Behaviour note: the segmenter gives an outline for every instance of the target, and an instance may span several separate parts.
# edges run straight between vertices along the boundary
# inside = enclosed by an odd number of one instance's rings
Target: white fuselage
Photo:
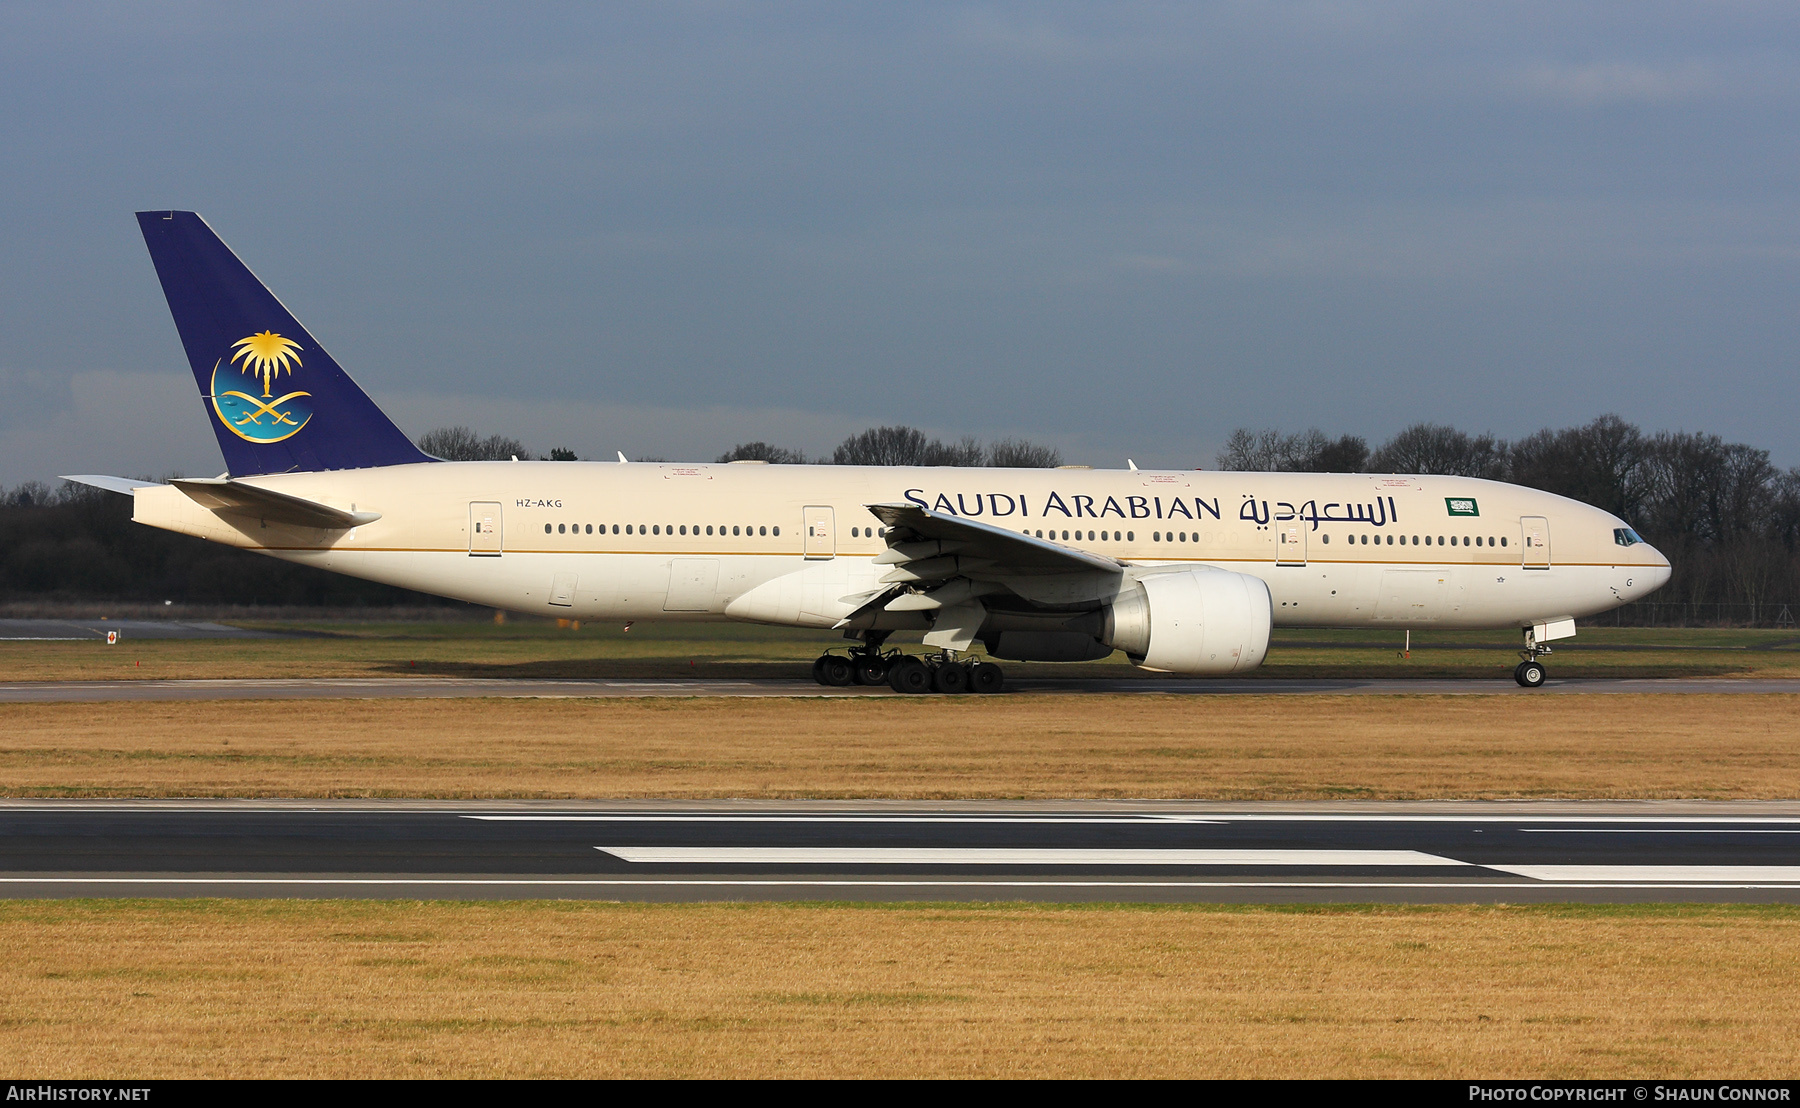
[[[137,521],[341,573],[498,608],[583,619],[748,621],[826,628],[845,617],[881,574],[872,559],[887,547],[868,504],[909,502],[1143,566],[1192,563],[1252,574],[1269,585],[1275,626],[1498,628],[1592,615],[1644,596],[1668,580],[1667,559],[1647,544],[1622,545],[1614,535],[1627,525],[1604,511],[1560,496],[1496,482],[1454,477],[1261,473],[549,462],[427,463],[258,477],[246,482],[345,509],[380,513],[379,520],[343,532],[264,522],[248,514],[214,513],[169,485],[136,490]]]

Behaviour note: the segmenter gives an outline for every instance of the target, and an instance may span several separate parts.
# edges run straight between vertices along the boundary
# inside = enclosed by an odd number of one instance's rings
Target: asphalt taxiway
[[[1183,902],[1549,902],[1738,901],[1800,903],[1800,802],[1612,802],[1311,804],[1121,803],[648,802],[0,801],[0,897],[169,896],[658,900],[1005,900]]]
[[[191,621],[111,619],[80,620],[58,619],[0,619],[0,641],[53,641],[106,640],[110,633],[125,641],[173,639],[263,639],[287,637],[284,633],[247,629],[208,621]]]
[[[899,695],[884,687],[823,687],[807,679],[500,679],[413,677],[367,677],[361,678],[140,680],[0,683],[0,703],[147,701],[355,699],[722,697],[827,697]],[[1503,674],[1490,679],[1228,679],[1206,678],[1033,679],[1008,680],[1008,694],[1324,695],[1418,695],[1671,694],[1800,694],[1800,679],[1731,679],[1727,678],[1607,679],[1553,678],[1539,689],[1523,689]]]

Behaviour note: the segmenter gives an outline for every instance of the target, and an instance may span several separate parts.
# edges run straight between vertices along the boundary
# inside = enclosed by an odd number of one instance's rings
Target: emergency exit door
[[[502,522],[501,505],[497,502],[470,502],[469,507],[469,556],[500,556],[502,552]]]
[[[1521,517],[1522,537],[1522,569],[1549,569],[1551,564],[1548,522],[1545,517]]]
[[[831,559],[835,557],[835,535],[834,508],[827,506],[808,506],[803,509],[803,553],[805,558],[814,560]]]

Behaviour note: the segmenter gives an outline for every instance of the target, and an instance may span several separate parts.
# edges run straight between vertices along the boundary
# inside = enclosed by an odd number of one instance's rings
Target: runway
[[[999,900],[1175,902],[1610,902],[1687,901],[1800,903],[1800,802],[1618,802],[1309,804],[1123,803],[652,802],[0,801],[0,897],[311,897],[458,899],[568,898],[667,901],[760,900]]]
[[[363,699],[714,697],[880,697],[901,696],[884,687],[829,688],[798,676],[792,679],[502,679],[403,677],[281,679],[125,680],[117,681],[0,683],[0,703],[233,700]],[[1491,679],[1418,679],[1394,680],[1158,678],[1009,680],[1005,695],[1084,694],[1251,695],[1486,695],[1537,696],[1549,694],[1800,694],[1800,679],[1608,679],[1552,678],[1538,690],[1520,688],[1504,672]]]

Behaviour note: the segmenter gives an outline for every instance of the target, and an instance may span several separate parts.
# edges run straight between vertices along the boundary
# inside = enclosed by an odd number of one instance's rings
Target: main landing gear
[[[921,657],[892,652],[884,655],[874,648],[852,650],[849,655],[825,654],[813,663],[814,680],[825,686],[843,687],[853,685],[877,686],[883,684],[900,693],[998,693],[1004,688],[1004,674],[1000,666],[987,662],[963,663],[948,653],[935,657]]]
[[[1546,644],[1539,644],[1536,640],[1533,628],[1524,628],[1525,648],[1519,652],[1522,660],[1513,673],[1515,681],[1521,686],[1527,688],[1538,688],[1544,684],[1547,674],[1545,667],[1537,660],[1540,656],[1551,655],[1552,649]]]

